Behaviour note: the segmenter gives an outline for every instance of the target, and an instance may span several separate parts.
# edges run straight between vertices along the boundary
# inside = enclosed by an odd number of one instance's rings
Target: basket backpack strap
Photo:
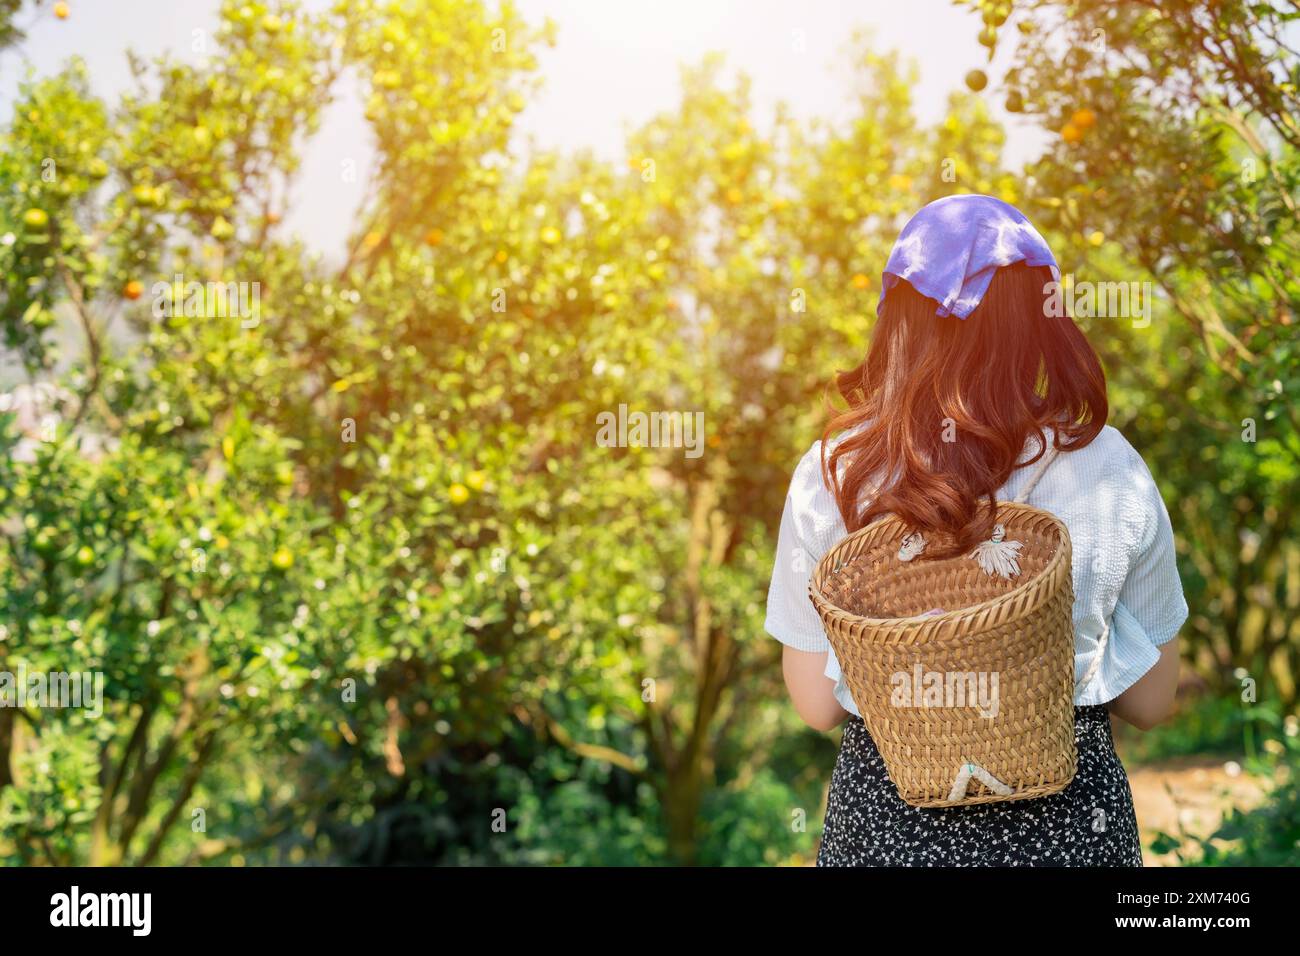
[[[1059,451],[1054,445],[1049,445],[1039,461],[1025,486],[1014,499],[1014,503],[1026,503],[1029,496],[1035,488],[1039,480],[1056,457]]]
[[[1098,672],[1102,663],[1110,634],[1111,626],[1110,622],[1105,622],[1094,653],[1093,658],[1086,672],[1076,684],[1075,691],[1077,695],[1090,684]]]

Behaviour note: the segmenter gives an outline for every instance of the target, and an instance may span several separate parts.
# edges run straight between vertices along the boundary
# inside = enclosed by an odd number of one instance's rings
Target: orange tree
[[[111,108],[91,95],[82,68],[25,85],[6,130],[1,203],[5,347],[38,379],[48,378],[59,359],[59,330],[76,329],[60,425],[29,453],[3,456],[0,585],[5,593],[3,661],[8,670],[96,670],[106,677],[104,710],[0,709],[0,840],[8,857],[45,863],[232,860],[271,847],[291,859],[326,853],[386,859],[397,834],[423,857],[450,858],[460,847],[503,853],[510,836],[492,842],[495,807],[507,808],[512,832],[529,797],[531,755],[575,755],[550,776],[606,752],[565,727],[598,723],[602,698],[636,694],[631,661],[610,658],[605,638],[649,587],[610,559],[620,528],[604,514],[645,494],[573,422],[645,386],[591,376],[604,351],[635,361],[658,313],[648,277],[627,269],[620,222],[603,201],[603,175],[536,156],[520,174],[503,167],[538,35],[506,8],[491,15],[480,3],[346,4],[316,16],[292,4],[224,3],[213,57],[202,62],[134,62],[140,85]],[[343,262],[328,263],[278,232],[285,199],[303,145],[343,74],[364,86],[380,163]],[[7,415],[6,448],[34,447]],[[511,747],[526,751],[512,776]]]
[[[59,357],[55,330],[77,330],[67,399],[51,409],[60,422],[28,455],[5,454],[1,484],[6,533],[0,555],[5,603],[3,659],[6,670],[99,672],[105,678],[103,714],[96,719],[77,709],[28,708],[4,711],[0,837],[12,857],[30,861],[107,863],[181,859],[203,839],[207,813],[223,815],[207,786],[211,766],[229,757],[227,781],[239,781],[238,761],[252,748],[294,731],[310,710],[307,689],[331,648],[303,638],[299,591],[329,556],[313,538],[319,509],[297,491],[299,438],[267,415],[291,383],[271,381],[287,361],[274,353],[256,300],[240,316],[226,310],[225,282],[276,286],[289,275],[288,255],[263,242],[272,187],[296,165],[295,143],[327,100],[320,77],[331,70],[316,21],[237,17],[229,7],[222,34],[233,52],[203,68],[166,61],[134,64],[142,86],[113,109],[93,98],[81,65],[23,87],[4,135],[4,331],[6,345],[33,377],[47,377]],[[164,307],[173,275],[223,286]],[[173,853],[162,853],[182,817],[196,838]],[[19,439],[10,416],[6,450]]]

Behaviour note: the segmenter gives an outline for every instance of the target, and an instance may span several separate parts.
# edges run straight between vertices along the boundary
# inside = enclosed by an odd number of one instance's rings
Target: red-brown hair
[[[836,385],[848,408],[832,416],[823,437],[821,469],[850,533],[884,514],[897,514],[909,528],[951,536],[949,544],[926,549],[927,558],[961,554],[992,534],[996,492],[1010,477],[1032,433],[1045,440],[1044,426],[1055,428],[1054,445],[1065,451],[1091,443],[1107,422],[1106,381],[1098,357],[1072,319],[1060,309],[1049,309],[1051,271],[1020,264],[998,269],[977,309],[966,319],[936,316],[936,304],[903,281],[891,289],[883,304],[867,356],[854,370],[837,374]],[[828,454],[829,438],[847,432]]]

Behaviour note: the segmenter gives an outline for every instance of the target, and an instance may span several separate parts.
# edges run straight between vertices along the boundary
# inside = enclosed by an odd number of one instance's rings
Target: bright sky
[[[760,121],[781,100],[799,117],[845,115],[850,89],[843,49],[856,27],[869,27],[880,49],[897,49],[920,65],[920,81],[914,91],[915,108],[924,123],[940,117],[948,92],[961,86],[967,70],[985,67],[985,50],[977,44],[978,16],[945,0],[835,2],[816,0],[516,0],[524,19],[540,24],[547,15],[558,24],[558,47],[538,51],[545,88],[521,118],[522,131],[547,148],[589,147],[612,159],[619,158],[626,130],[671,107],[678,99],[678,68],[716,50],[725,54],[729,65],[750,75]],[[47,4],[36,19],[26,7],[19,19],[29,36],[21,46],[0,56],[0,110],[7,117],[17,83],[29,65],[40,75],[49,74],[75,54],[87,60],[96,93],[111,98],[130,83],[125,54],[129,48],[149,58],[165,51],[188,57],[194,30],[213,31],[218,0],[68,0],[72,16],[58,22]],[[359,98],[348,88],[333,107],[307,153],[287,226],[329,254],[340,250],[362,192],[370,149]],[[1001,97],[989,89],[990,102],[1008,130],[1007,161],[1016,165],[1036,153],[1042,141],[1035,131],[1000,110]],[[354,158],[362,174],[355,185],[340,184],[340,162]],[[307,0],[307,7],[325,8],[330,0]],[[796,34],[802,39],[803,53],[796,52]]]

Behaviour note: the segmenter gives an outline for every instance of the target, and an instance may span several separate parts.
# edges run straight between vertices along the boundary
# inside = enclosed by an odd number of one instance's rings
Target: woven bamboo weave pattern
[[[1065,524],[1049,513],[1023,503],[999,503],[998,518],[1009,540],[1022,541],[1019,576],[1008,579],[988,574],[969,556],[899,561],[899,547],[908,530],[896,517],[885,517],[845,538],[821,559],[808,587],[852,695],[904,801],[916,806],[939,807],[1038,797],[1063,789],[1074,776],[1076,765],[1073,712],[1074,656],[1070,539]],[[918,668],[922,674],[958,675],[958,695],[935,706],[898,705],[894,692],[904,678],[911,685]],[[960,688],[972,689],[975,675],[996,683],[995,708],[962,697]],[[980,780],[979,769],[1010,789],[1001,793]],[[953,800],[954,781],[962,792]]]

